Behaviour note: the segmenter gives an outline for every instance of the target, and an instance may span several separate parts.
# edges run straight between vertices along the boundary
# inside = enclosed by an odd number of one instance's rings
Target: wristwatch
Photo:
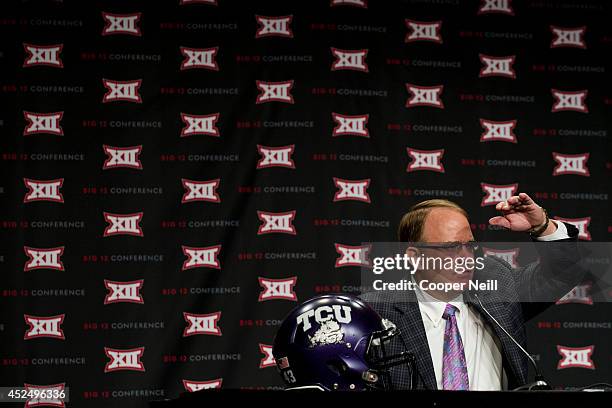
[[[545,221],[541,225],[530,228],[528,231],[531,236],[532,237],[536,237],[542,234],[547,228],[549,224],[550,220],[546,209],[542,207],[540,207],[543,211],[545,217]]]

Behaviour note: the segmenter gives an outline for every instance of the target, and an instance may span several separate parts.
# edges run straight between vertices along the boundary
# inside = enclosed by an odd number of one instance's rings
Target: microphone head
[[[534,382],[529,388],[529,390],[535,390],[533,391],[544,390],[552,390],[551,386],[547,383],[541,375],[537,375]]]

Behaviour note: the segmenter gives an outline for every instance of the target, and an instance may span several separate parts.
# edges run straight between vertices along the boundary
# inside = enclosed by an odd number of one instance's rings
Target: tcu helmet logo
[[[33,391],[38,397],[29,398],[24,405],[24,408],[43,406],[61,407],[65,407],[65,403],[64,398],[53,398],[53,395],[59,395],[65,390],[65,383],[60,383],[48,385],[36,385],[24,383],[24,387],[27,393]]]
[[[296,324],[299,328],[300,324],[304,333],[312,328],[311,320],[314,316],[314,321],[320,325],[332,320],[334,320],[338,323],[349,324],[352,320],[351,312],[353,311],[349,305],[326,305],[324,306],[320,306],[313,310],[313,309],[308,310],[301,314],[296,319]]]
[[[205,267],[217,269],[221,269],[220,262],[218,258],[218,255],[221,249],[221,245],[217,245],[206,247],[191,247],[182,245],[183,254],[187,257],[182,266],[182,270],[192,269],[196,268]]]
[[[189,380],[183,379],[182,382],[184,387],[186,391],[190,392],[194,392],[206,389],[220,389],[222,385],[222,377],[217,379],[202,381]]]
[[[194,135],[201,135],[219,137],[220,133],[217,127],[217,122],[220,116],[220,112],[206,115],[192,115],[181,112],[181,119],[185,125],[181,132],[180,136],[183,137]]]
[[[518,183],[511,184],[507,185],[495,185],[482,182],[481,185],[482,190],[485,194],[481,202],[481,206],[495,205],[501,201],[505,201],[515,194],[518,188]]]
[[[64,331],[60,328],[64,320],[65,314],[57,315],[55,316],[41,317],[24,314],[24,318],[29,327],[24,336],[24,340],[43,337],[55,338],[58,339],[65,340]]]
[[[352,50],[343,50],[331,47],[331,52],[335,59],[332,64],[331,69],[332,71],[341,70],[352,70],[365,72],[369,72],[367,64],[365,61],[368,53],[368,49]]]
[[[23,47],[28,54],[25,59],[23,66],[24,67],[46,66],[59,68],[63,68],[63,63],[60,57],[60,54],[63,48],[63,44],[45,45],[35,45],[23,43]]]
[[[220,70],[219,69],[216,58],[219,47],[215,47],[202,49],[191,48],[180,46],[180,52],[186,58],[181,62],[180,70],[195,69],[206,69],[216,71]]]
[[[588,113],[588,109],[585,102],[589,90],[573,91],[562,91],[555,89],[551,89],[554,100],[551,112],[572,111],[584,113]]]
[[[494,13],[511,15],[513,16],[515,14],[511,4],[511,0],[482,0],[479,8],[477,14],[489,14]]]
[[[106,24],[102,32],[102,36],[111,35],[118,35],[123,34],[137,36],[142,36],[141,31],[139,26],[140,22],[141,13],[121,14],[115,14],[106,12],[102,12],[102,16]]]
[[[444,149],[430,150],[420,150],[408,147],[407,150],[408,155],[412,160],[407,167],[406,171],[408,172],[426,170],[444,173],[445,171],[441,161],[442,157],[444,153]]]
[[[24,246],[25,253],[29,258],[24,267],[24,271],[28,271],[38,269],[50,269],[64,271],[64,266],[61,260],[64,250],[64,246],[53,248],[49,248],[43,249]]]
[[[294,235],[297,234],[293,221],[296,215],[296,210],[286,212],[276,213],[261,211],[257,211],[258,218],[263,222],[258,229],[258,235],[273,233],[282,233]]]
[[[275,360],[273,354],[272,355],[273,346],[259,343],[259,347],[260,351],[263,355],[263,356],[260,361],[259,367],[260,369],[265,368],[276,366]]]
[[[270,279],[262,277],[258,277],[259,284],[263,289],[259,295],[258,301],[261,302],[269,300],[280,299],[284,300],[297,301],[297,296],[294,291],[294,287],[297,281],[297,277],[292,277],[285,279]]]
[[[405,19],[405,25],[409,31],[405,38],[406,43],[410,42],[427,41],[437,43],[443,43],[440,31],[441,29],[442,21],[425,22]]]
[[[369,131],[367,127],[369,118],[369,114],[359,115],[343,115],[338,113],[332,112],[332,118],[336,124],[332,132],[332,137],[343,136],[357,136],[369,138]]]
[[[60,191],[64,180],[63,178],[43,181],[24,178],[24,183],[28,191],[25,195],[23,202],[27,203],[35,201],[50,201],[63,203],[64,201],[63,196]]]
[[[144,283],[144,279],[126,282],[119,282],[104,279],[104,285],[109,292],[105,297],[104,304],[119,303],[123,303],[121,302],[143,304],[144,301],[140,291]]]
[[[341,6],[352,6],[362,8],[367,8],[367,0],[331,0],[330,7]]]
[[[368,245],[354,246],[336,243],[335,244],[335,250],[340,256],[336,259],[335,268],[351,266],[369,266],[370,264],[368,257],[369,252],[372,246]]]
[[[517,122],[516,120],[502,121],[494,121],[480,118],[480,124],[484,131],[481,135],[480,140],[481,142],[498,141],[517,143],[517,139],[514,131]]]
[[[181,203],[201,201],[220,203],[221,201],[219,194],[217,193],[217,189],[220,183],[220,179],[217,179],[205,181],[197,181],[185,179],[181,179],[183,187],[186,191],[182,197]]]
[[[589,157],[589,153],[575,154],[563,154],[555,152],[552,152],[553,159],[557,162],[557,166],[553,170],[552,176],[571,174],[590,177],[590,173],[586,165]]]
[[[556,302],[557,305],[572,303],[591,305],[593,304],[593,300],[591,294],[592,282],[587,282],[583,284],[575,286],[573,289]]]
[[[568,218],[564,218],[555,216],[554,219],[558,221],[565,222],[573,225],[577,228],[579,232],[578,234],[578,238],[584,240],[591,240],[591,235],[588,229],[591,219],[591,217],[575,218],[576,219]]]
[[[293,86],[294,82],[293,80],[278,82],[266,82],[257,80],[256,85],[260,92],[256,99],[256,104],[271,102],[275,101],[293,104],[294,100],[290,92]]]
[[[564,28],[550,25],[550,28],[553,35],[553,38],[550,45],[550,48],[560,48],[565,47],[587,49],[586,44],[584,39],[584,35],[586,30],[586,26],[583,26],[575,28]]]
[[[410,95],[405,106],[408,108],[419,106],[426,106],[444,109],[444,105],[440,97],[444,87],[443,85],[427,87],[419,86],[408,83],[405,85]]]
[[[186,312],[183,312],[184,319],[187,323],[187,326],[184,330],[183,337],[186,337],[196,335],[208,335],[221,336],[222,334],[220,329],[218,326],[218,322],[221,316],[221,312],[219,311],[208,314],[194,314]]]
[[[109,225],[104,229],[103,237],[119,235],[130,235],[142,237],[144,235],[140,225],[139,224],[141,221],[143,216],[143,212],[128,214],[116,214],[105,212],[103,212],[104,219]]]
[[[479,54],[480,61],[483,65],[479,73],[479,77],[505,77],[515,79],[516,75],[513,65],[515,61],[515,55],[504,57],[494,57],[483,54]]]
[[[519,265],[517,259],[520,251],[519,248],[505,249],[490,248],[484,247],[483,249],[483,253],[485,257],[490,256],[499,258],[505,261],[509,264],[514,268],[517,268]]]
[[[142,356],[144,353],[144,347],[139,347],[131,349],[117,349],[106,347],[104,347],[105,354],[110,360],[105,366],[104,371],[105,373],[122,370],[135,371],[145,371],[144,365],[141,361]]]
[[[591,357],[594,351],[594,345],[577,348],[557,345],[557,351],[562,357],[557,366],[558,370],[569,368],[578,368],[595,369],[595,365]]]
[[[259,169],[273,167],[283,167],[293,169],[295,169],[295,164],[292,158],[294,151],[295,145],[291,145],[278,147],[272,147],[257,145],[257,149],[261,157],[256,165],[256,169]]]
[[[293,15],[283,16],[279,16],[273,17],[256,15],[255,17],[259,26],[256,32],[255,38],[272,37],[280,37],[293,38],[293,33],[290,26],[292,21]]]
[[[349,200],[369,203],[371,202],[370,197],[367,191],[370,183],[370,179],[358,180],[347,180],[335,177],[333,177],[334,184],[338,190],[334,194],[333,202]]]
[[[128,168],[142,170],[143,167],[139,157],[142,150],[142,145],[126,147],[118,147],[103,145],[103,149],[107,157],[103,164],[102,170],[105,170],[117,168]]]
[[[36,113],[24,111],[24,117],[27,123],[24,129],[23,135],[26,136],[34,134],[51,134],[61,136],[64,134],[60,122],[63,116],[63,112],[41,113]]]
[[[138,103],[142,103],[142,99],[139,93],[139,89],[143,80],[140,79],[131,81],[118,81],[103,79],[103,85],[108,91],[103,98],[103,103],[106,103],[118,101],[124,101]]]

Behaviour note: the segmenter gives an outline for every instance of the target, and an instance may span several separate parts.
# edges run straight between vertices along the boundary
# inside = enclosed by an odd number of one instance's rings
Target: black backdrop
[[[352,265],[346,254],[365,241],[393,241],[398,220],[410,204],[433,197],[450,198],[468,209],[477,239],[495,241],[514,240],[518,237],[487,226],[495,201],[519,190],[531,194],[550,214],[581,226],[581,238],[607,242],[612,231],[608,200],[611,170],[609,135],[610,92],[606,58],[610,51],[609,6],[605,1],[476,1],[440,0],[370,1],[361,6],[326,0],[304,2],[172,1],[39,2],[25,0],[3,8],[0,24],[0,83],[1,249],[0,379],[5,386],[64,384],[71,389],[71,405],[109,405],[175,396],[186,388],[220,385],[225,388],[277,388],[281,383],[268,355],[276,327],[292,306],[316,294],[334,291],[359,292],[359,266]],[[559,387],[583,385],[611,378],[610,309],[607,304],[589,304],[588,284],[529,324],[529,346],[552,383]]]

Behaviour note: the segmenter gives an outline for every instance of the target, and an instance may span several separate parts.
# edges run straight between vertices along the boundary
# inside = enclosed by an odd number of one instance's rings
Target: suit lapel
[[[421,378],[425,387],[429,389],[437,389],[437,385],[431,356],[429,346],[417,300],[413,293],[409,292],[412,295],[408,301],[396,303],[394,307],[401,313],[401,317],[399,321],[394,323],[398,325],[403,339],[408,349],[414,354],[416,362],[418,374]]]
[[[466,302],[473,306],[480,314],[494,331],[502,345],[502,356],[508,362],[514,376],[523,385],[527,380],[518,360],[512,357],[511,350],[517,349],[516,345],[506,335],[489,317],[472,294],[473,293],[464,293]],[[478,292],[483,303],[491,315],[512,335],[511,330],[506,323],[509,321],[508,312],[507,308],[503,307],[503,302],[499,302],[492,294],[484,292]]]

